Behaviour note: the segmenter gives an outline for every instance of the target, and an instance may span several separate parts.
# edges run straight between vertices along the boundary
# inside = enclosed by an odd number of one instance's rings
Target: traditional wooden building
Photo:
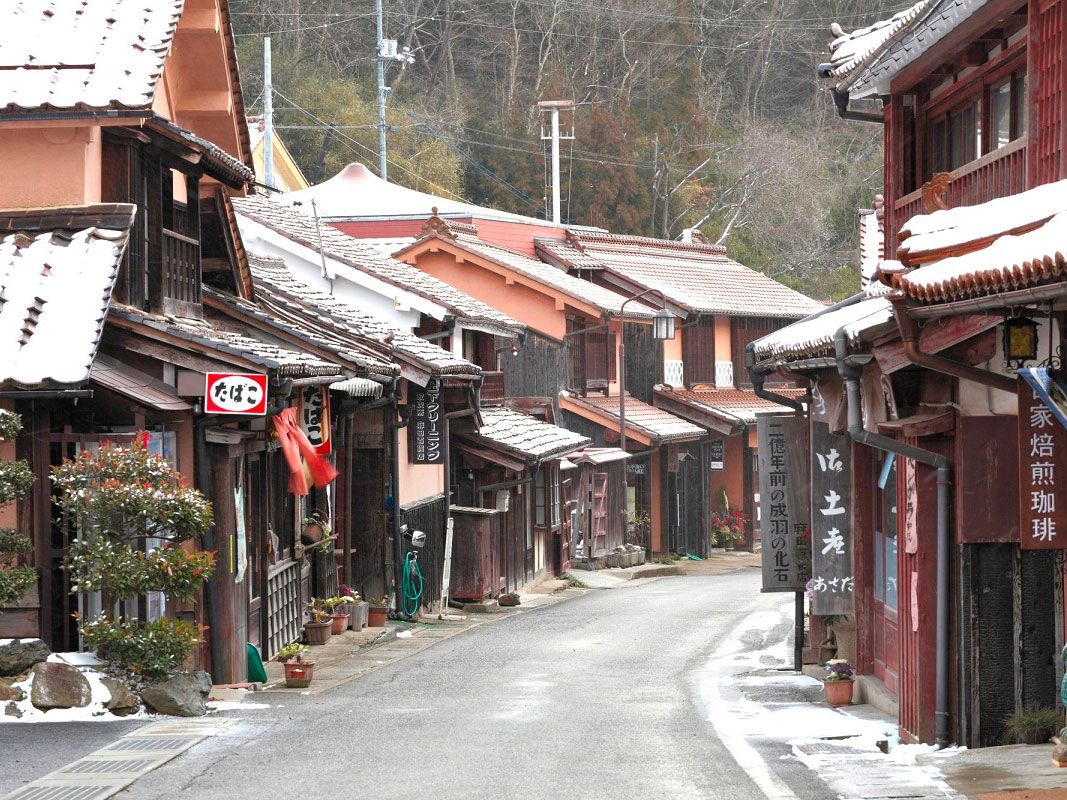
[[[835,26],[830,62],[819,67],[843,118],[885,125],[885,202],[864,220],[865,233],[884,218],[883,260],[875,274],[879,282],[835,308],[759,341],[752,347],[755,372],[783,365],[808,377],[813,390],[810,407],[812,484],[843,457],[850,460],[846,522],[851,537],[838,567],[847,570],[852,597],[822,606],[855,615],[857,666],[895,699],[903,740],[978,745],[999,743],[1005,717],[1026,706],[1056,704],[1061,667],[1057,654],[1063,639],[1063,545],[1058,536],[1060,448],[1055,383],[1060,373],[1060,305],[1064,292],[1056,235],[1067,162],[1063,157],[1066,3],[924,0],[891,19],[849,34]],[[812,508],[835,511],[812,488]],[[854,102],[874,99],[882,106],[863,110]],[[864,242],[869,264],[877,242]]]
[[[527,254],[485,241],[475,225],[454,223],[435,215],[427,222],[421,237],[394,255],[525,323],[527,335],[512,348],[502,341],[497,347],[506,405],[535,411],[591,438],[599,448],[620,444],[618,345],[624,327],[651,328],[655,305],[649,300],[615,292]],[[667,446],[700,439],[705,431],[634,396],[627,396],[627,451],[637,455],[627,463],[643,490],[608,508],[605,516],[578,515],[572,533],[572,545],[589,540],[593,545],[592,552],[582,552],[588,560],[601,557],[625,537],[624,515],[649,517],[651,535],[646,544],[663,553],[669,545],[665,534],[681,508],[702,508],[701,497],[668,500],[664,486],[671,485],[672,499],[682,486],[671,483],[674,463],[666,456]],[[644,430],[638,420],[652,416],[670,432]],[[595,528],[587,538],[584,531],[591,523]]]
[[[70,533],[53,520],[49,468],[102,441],[125,442],[144,430],[151,450],[166,458],[215,504],[215,524],[203,543],[220,554],[202,604],[168,606],[151,596],[122,610],[148,620],[167,614],[193,618],[207,630],[197,662],[221,682],[244,680],[247,645],[298,638],[309,576],[296,555],[302,522],[287,486],[289,471],[280,453],[267,446],[273,417],[295,401],[293,387],[320,386],[394,368],[371,355],[344,363],[273,336],[258,336],[229,313],[227,303],[250,303],[256,292],[230,200],[252,182],[249,142],[226,1],[192,0],[139,7],[107,2],[44,9],[20,2],[4,22],[13,41],[25,42],[0,85],[0,156],[7,168],[0,200],[3,241],[5,351],[0,374],[4,405],[22,414],[25,430],[15,450],[32,463],[38,482],[17,509],[17,526],[33,535],[41,589],[0,623],[9,635],[39,635],[57,650],[80,646],[70,612],[99,610],[99,597],[70,594],[60,565]],[[267,414],[230,417],[206,413],[207,374],[257,373],[267,381]]]
[[[755,502],[759,478],[755,470],[755,413],[783,409],[780,405],[755,395],[744,367],[745,346],[756,338],[824,307],[819,303],[727,257],[725,248],[699,239],[683,242],[571,229],[563,240],[537,239],[535,252],[547,262],[625,296],[644,294],[647,304],[662,303],[681,320],[671,341],[657,342],[641,326],[626,326],[624,339],[628,390],[636,399],[689,421],[706,433],[679,443],[680,464],[668,463],[670,479],[662,494],[669,506],[679,505],[672,499],[679,490],[686,499],[681,510],[664,517],[663,539],[673,551],[704,555],[709,539],[706,524],[709,514],[725,503],[745,516],[745,537],[738,545],[751,550],[759,539],[759,522]],[[630,483],[640,493],[643,485],[634,460]],[[771,376],[770,383],[788,386],[783,376]],[[782,392],[795,399],[797,391],[783,387]]]

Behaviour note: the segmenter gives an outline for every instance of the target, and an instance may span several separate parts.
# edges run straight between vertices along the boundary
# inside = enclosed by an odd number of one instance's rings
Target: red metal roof
[[[747,316],[801,318],[824,308],[821,304],[757,271],[748,268],[727,257],[724,247],[694,242],[679,242],[642,237],[590,232],[569,231],[564,241],[540,240],[536,242],[538,253],[552,263],[567,270],[594,270],[613,274],[646,288],[661,290],[670,302],[694,312]]]

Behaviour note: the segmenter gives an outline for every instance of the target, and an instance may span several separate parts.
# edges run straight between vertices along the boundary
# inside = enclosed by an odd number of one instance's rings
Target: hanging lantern
[[[1003,325],[1003,346],[1006,364],[1016,369],[1023,366],[1028,361],[1036,360],[1038,346],[1037,323],[1031,318],[1024,316],[1006,318]]]
[[[673,340],[675,331],[675,319],[674,315],[664,309],[657,311],[653,318],[653,338],[656,340]]]

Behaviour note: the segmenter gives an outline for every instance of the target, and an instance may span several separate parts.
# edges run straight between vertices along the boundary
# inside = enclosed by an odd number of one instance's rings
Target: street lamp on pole
[[[653,316],[653,336],[654,340],[660,341],[673,339],[675,334],[675,316],[665,309],[667,302],[664,293],[657,289],[648,289],[626,299],[620,307],[619,312],[620,325],[618,351],[619,367],[619,424],[620,448],[625,452],[626,446],[625,415],[625,374],[624,309],[629,302],[640,299],[650,294],[658,294],[662,302],[662,308]]]

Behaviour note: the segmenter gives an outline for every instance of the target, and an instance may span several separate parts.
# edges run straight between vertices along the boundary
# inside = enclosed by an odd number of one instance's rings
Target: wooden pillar
[[[244,582],[236,583],[235,569],[237,558],[236,526],[234,494],[234,468],[235,454],[231,445],[208,444],[215,526],[216,566],[212,578],[216,590],[218,639],[222,653],[223,675],[212,675],[215,682],[230,683],[246,681],[247,605],[247,588]]]
[[[875,555],[874,505],[879,499],[877,488],[877,451],[870,447],[853,442],[851,458],[852,470],[852,493],[853,501],[851,505],[852,555],[853,560],[856,649],[856,671],[860,674],[872,674],[874,669],[874,624],[875,577],[874,573]]]
[[[737,544],[736,549],[749,552],[754,551],[754,525],[755,517],[754,494],[754,473],[753,469],[754,455],[749,443],[749,432],[747,428],[740,433],[742,450],[742,512],[745,518],[743,539]]]

